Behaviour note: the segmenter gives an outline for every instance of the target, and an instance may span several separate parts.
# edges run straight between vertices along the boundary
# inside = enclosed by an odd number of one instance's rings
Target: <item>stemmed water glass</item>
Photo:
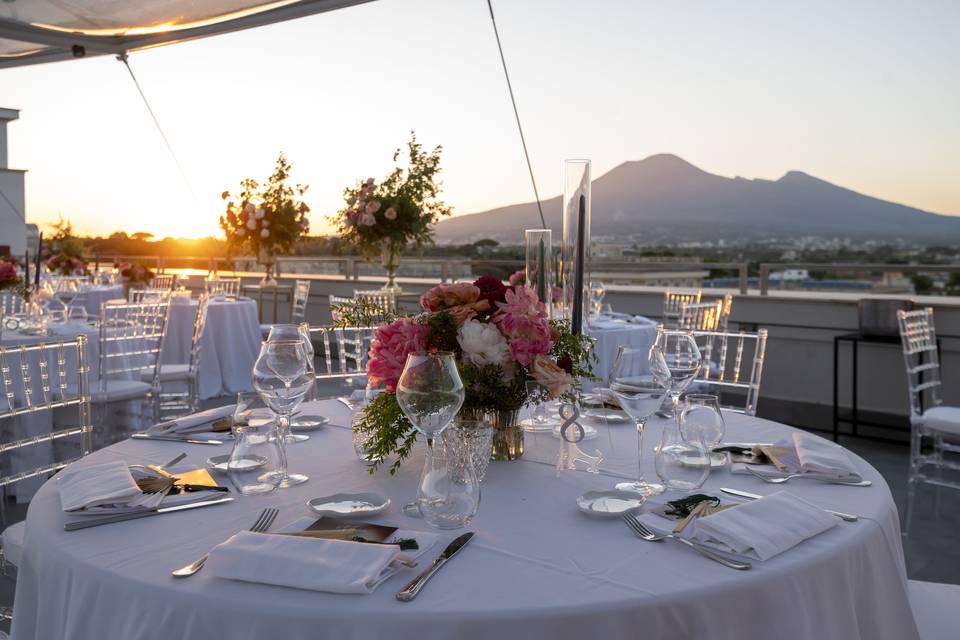
[[[598,318],[601,314],[603,307],[603,300],[605,296],[605,286],[603,282],[594,280],[590,282],[590,291],[591,309],[594,316]]]
[[[315,379],[312,367],[308,361],[302,339],[282,340],[268,341],[263,343],[252,373],[254,387],[267,405],[277,416],[277,437],[279,441],[282,461],[280,470],[281,478],[279,486],[284,488],[305,482],[308,478],[305,474],[288,474],[285,449],[291,416],[303,400]]]
[[[442,526],[446,511],[455,506],[449,497],[437,492],[441,478],[448,476],[435,459],[434,440],[451,422],[462,406],[465,396],[464,385],[459,375],[453,354],[449,352],[415,352],[408,355],[397,385],[396,395],[399,406],[416,430],[425,436],[427,445],[426,458],[418,492],[415,512],[408,504],[403,511],[413,516],[418,512],[433,526]]]
[[[674,416],[676,416],[680,397],[685,390],[694,380],[702,365],[702,355],[691,332],[665,330],[658,326],[656,340],[649,354],[649,365],[652,376],[669,393]]]
[[[665,489],[661,484],[647,482],[644,477],[643,466],[643,438],[646,421],[653,415],[664,401],[665,394],[660,384],[649,375],[648,370],[649,350],[629,347],[620,347],[615,361],[609,375],[608,386],[618,400],[622,408],[636,423],[638,435],[638,476],[636,481],[617,484],[615,489],[636,492],[647,496],[661,493]]]
[[[276,324],[272,326],[268,335],[267,341],[298,340],[303,342],[305,354],[311,373],[315,373],[315,353],[309,331],[309,324],[303,323],[299,325],[287,324]],[[288,444],[301,442],[309,440],[309,436],[305,434],[291,433],[294,428],[313,428],[323,423],[319,420],[306,418],[302,416],[297,416],[291,420],[290,429],[285,439]],[[303,399],[312,399],[315,387],[315,375],[314,380]]]

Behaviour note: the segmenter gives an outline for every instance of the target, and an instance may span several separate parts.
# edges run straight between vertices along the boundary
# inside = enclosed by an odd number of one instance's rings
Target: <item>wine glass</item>
[[[305,474],[288,474],[285,449],[291,416],[300,404],[314,382],[314,373],[307,359],[303,342],[299,338],[295,340],[281,340],[262,342],[260,353],[252,371],[253,385],[268,406],[277,415],[278,425],[278,435],[283,460],[280,471],[281,477],[280,487],[284,488],[304,482],[309,478]]]
[[[684,440],[694,440],[698,434],[703,440],[708,451],[712,452],[721,442],[725,434],[725,424],[717,396],[712,394],[685,394],[678,420],[680,433]],[[711,454],[717,461],[722,461],[726,457],[722,454]]]
[[[304,345],[304,349],[311,372],[315,372],[315,355],[308,323],[302,323],[298,325],[290,324],[276,324],[271,326],[267,341],[294,340],[301,340]],[[309,440],[309,435],[291,432],[297,429],[313,429],[327,422],[316,417],[309,417],[298,415],[291,420],[290,429],[285,438],[288,444],[301,442]],[[311,400],[315,394],[315,379],[304,399]]]
[[[655,413],[665,399],[663,388],[648,372],[648,350],[629,347],[620,347],[608,379],[608,386],[619,402],[624,412],[636,421],[638,436],[638,476],[636,481],[617,484],[616,489],[640,493],[647,496],[659,494],[665,490],[661,484],[647,482],[644,478],[643,467],[643,439],[646,421]]]
[[[589,288],[590,292],[591,308],[594,316],[598,318],[601,314],[603,306],[603,299],[605,295],[605,287],[604,283],[600,281],[592,280]]]
[[[673,414],[676,417],[680,396],[696,377],[702,364],[702,356],[691,332],[665,330],[661,327],[658,327],[656,340],[649,353],[649,365],[652,376],[670,395]]]
[[[453,353],[447,352],[415,352],[408,355],[397,385],[396,395],[399,406],[416,430],[426,437],[427,452],[416,504],[419,513],[430,521],[429,516],[444,509],[444,496],[431,491],[425,491],[423,486],[434,484],[435,473],[439,473],[438,462],[434,460],[434,440],[451,422],[461,407],[465,397],[464,385],[459,375]],[[410,514],[412,510],[408,504],[403,511]]]

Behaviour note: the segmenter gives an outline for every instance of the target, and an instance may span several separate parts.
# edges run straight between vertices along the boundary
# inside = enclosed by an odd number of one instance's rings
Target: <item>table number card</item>
[[[578,443],[584,439],[585,433],[583,426],[578,422],[580,415],[579,407],[572,403],[562,403],[559,410],[559,415],[563,422],[560,427],[560,447],[557,458],[556,469],[557,475],[566,470],[576,470],[578,461],[586,465],[585,471],[592,473],[599,473],[599,466],[603,459],[602,453],[599,449],[595,450],[595,455],[592,456],[580,449]]]

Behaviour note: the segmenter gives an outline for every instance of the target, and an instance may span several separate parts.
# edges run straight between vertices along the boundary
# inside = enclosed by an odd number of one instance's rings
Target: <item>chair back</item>
[[[201,339],[204,331],[208,313],[208,308],[209,296],[205,294],[201,294],[198,303],[198,307],[193,330],[189,363],[189,370],[192,375],[198,375],[199,370],[201,346]]]
[[[90,390],[88,382],[87,339],[84,334],[73,339],[12,346],[0,346],[0,380],[2,380],[3,396],[0,400],[0,424],[19,417],[43,411],[52,411],[75,407],[77,412],[77,421],[61,428],[54,427],[49,433],[19,437],[27,434],[16,434],[0,443],[0,454],[8,455],[32,446],[41,445],[74,436],[79,436],[81,457],[92,451],[92,424],[90,406]],[[0,488],[24,480],[50,474],[73,462],[73,458],[45,464],[0,476]],[[12,432],[8,422],[1,431],[5,434]],[[8,470],[10,465],[4,464],[0,468]],[[63,416],[64,412],[59,410],[57,417]]]
[[[14,315],[26,312],[27,302],[23,297],[11,291],[2,291],[0,294],[0,316]]]
[[[354,299],[342,296],[331,295],[327,296],[329,300],[328,304],[333,324],[339,323],[342,317],[342,307],[350,308],[354,303]]]
[[[171,291],[168,289],[149,287],[147,288],[131,288],[128,293],[128,302],[133,303],[138,303],[152,301],[159,301],[169,298]]]
[[[145,371],[154,386],[159,388],[159,356],[166,330],[169,308],[169,300],[135,303],[121,303],[107,302],[102,305],[99,339],[99,378],[102,390],[106,390],[106,380],[111,379],[129,379],[140,380]]]
[[[296,324],[305,320],[311,285],[311,280],[295,280],[291,310],[291,323]]]
[[[240,278],[207,278],[205,281],[205,292],[211,296],[239,297],[240,293]]]
[[[680,305],[685,303],[688,304],[695,304],[701,302],[702,291],[698,289],[696,292],[681,292],[665,289],[664,294],[664,301],[662,315],[662,321],[665,327],[669,329],[677,328],[680,315]]]
[[[720,312],[717,330],[720,331],[728,331],[729,320],[732,310],[733,294],[727,294],[719,298],[702,298],[702,301],[707,302],[720,302]]]
[[[152,278],[149,284],[150,288],[170,291],[174,288],[177,278],[176,274],[158,274]]]
[[[311,326],[309,330],[315,350],[315,358],[316,376],[318,380],[366,376],[366,365],[371,344],[373,340],[375,327],[353,327]]]
[[[363,302],[365,307],[371,310],[371,312],[378,313],[383,316],[391,316],[396,314],[398,307],[397,295],[376,290],[368,291],[355,290],[354,295],[354,299]]]
[[[691,303],[680,303],[678,329],[685,331],[718,331],[721,319],[723,304],[722,299],[711,302]]]
[[[925,400],[927,408],[942,405],[939,356],[933,311],[931,306],[913,311],[898,310],[897,315],[907,378],[911,418],[918,418],[924,412]]]
[[[768,333],[765,328],[754,332],[693,331],[693,335],[701,351],[703,364],[693,384],[699,387],[705,387],[718,395],[723,408],[753,416],[757,409]]]

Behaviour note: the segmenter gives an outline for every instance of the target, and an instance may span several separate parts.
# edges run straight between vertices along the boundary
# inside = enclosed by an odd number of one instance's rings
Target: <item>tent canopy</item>
[[[0,68],[27,65],[95,55],[111,55],[265,25],[360,4],[372,0],[276,0],[269,2],[257,0],[76,0],[3,0],[0,4]]]

